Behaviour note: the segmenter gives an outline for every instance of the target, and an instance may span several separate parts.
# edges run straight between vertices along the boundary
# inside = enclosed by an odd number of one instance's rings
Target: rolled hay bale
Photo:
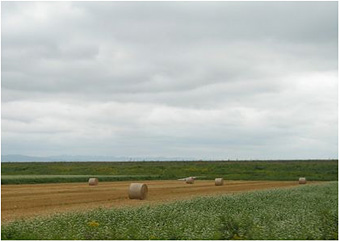
[[[216,178],[215,181],[215,186],[221,186],[225,183],[224,182],[223,178]]]
[[[305,177],[300,177],[299,180],[299,184],[306,184],[307,181]]]
[[[129,198],[132,199],[138,199],[143,200],[147,197],[148,189],[147,185],[143,183],[131,183],[129,189]]]
[[[186,183],[189,184],[193,184],[194,182],[194,178],[193,177],[189,177],[185,179]]]
[[[88,180],[89,185],[94,186],[98,185],[98,178],[89,178],[89,182]]]

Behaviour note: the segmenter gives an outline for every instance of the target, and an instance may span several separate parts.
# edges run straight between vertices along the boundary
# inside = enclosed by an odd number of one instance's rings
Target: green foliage
[[[329,181],[338,179],[338,160],[309,160],[307,161],[204,161],[178,162],[10,162],[2,163],[2,184],[38,183],[55,182],[80,182],[87,181],[88,177],[102,175],[101,181],[107,181],[153,179],[175,179],[190,176],[197,176],[201,179],[213,179],[220,176],[230,180],[295,180],[300,176],[306,177],[310,180],[321,181]],[[13,178],[9,175],[17,175]],[[78,176],[83,174],[83,177]]]
[[[18,221],[2,226],[2,239],[24,240],[28,239],[37,240],[145,240],[153,239],[162,240],[214,240],[235,239],[258,240],[306,240],[315,239],[319,240],[338,239],[338,182],[331,182],[320,185],[305,185],[289,189],[278,189],[245,193],[236,195],[228,195],[213,197],[202,197],[187,201],[182,201],[155,206],[144,206],[136,208],[114,209],[98,209],[81,213],[71,213],[55,215],[48,218],[37,218],[33,220]]]
[[[58,183],[81,182],[88,182],[89,178],[94,177],[98,177],[101,182],[110,181],[126,181],[131,180],[135,181],[140,180],[159,180],[161,176],[153,175],[113,175],[109,176],[103,175],[3,175],[1,178],[1,182],[3,185],[8,184],[26,184],[49,183]]]

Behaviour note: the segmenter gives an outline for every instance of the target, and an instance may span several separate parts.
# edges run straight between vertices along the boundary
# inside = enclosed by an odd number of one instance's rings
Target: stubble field
[[[197,196],[229,194],[233,193],[274,188],[292,187],[298,185],[298,181],[226,181],[223,186],[215,186],[213,181],[202,181],[198,180],[193,184],[187,184],[182,181],[140,181],[147,184],[149,188],[148,198],[145,200],[130,200],[128,197],[128,188],[131,181],[117,182],[103,182],[96,186],[90,186],[86,183],[37,184],[15,185],[2,185],[2,213],[1,218],[2,222],[6,222],[21,218],[28,218],[40,215],[47,215],[55,213],[104,207],[108,208],[112,207],[137,206],[150,204],[163,203],[171,201],[189,199]],[[311,182],[315,184],[321,182]]]

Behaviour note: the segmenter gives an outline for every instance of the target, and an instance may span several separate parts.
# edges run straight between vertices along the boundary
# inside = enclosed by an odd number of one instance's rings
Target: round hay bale
[[[215,186],[221,186],[225,183],[224,182],[223,178],[216,178],[215,181]]]
[[[186,183],[189,184],[193,184],[194,182],[194,178],[193,177],[189,177],[185,179]]]
[[[89,185],[93,186],[98,185],[98,178],[90,178],[88,182],[89,184]]]
[[[147,197],[148,189],[147,185],[143,183],[131,183],[129,189],[129,198],[132,199],[138,199],[143,200]]]
[[[307,181],[305,177],[300,177],[299,180],[299,184],[306,184]]]

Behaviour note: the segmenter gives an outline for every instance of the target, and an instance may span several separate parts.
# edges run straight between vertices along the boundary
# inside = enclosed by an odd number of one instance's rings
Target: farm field
[[[39,215],[46,215],[58,212],[89,209],[100,207],[114,207],[131,206],[161,203],[177,200],[189,199],[197,196],[206,195],[214,195],[265,189],[298,186],[298,181],[225,181],[224,186],[215,186],[213,180],[208,181],[198,180],[193,184],[186,184],[182,181],[141,181],[148,185],[149,189],[149,195],[147,200],[132,200],[128,199],[128,189],[130,182],[100,182],[98,186],[90,186],[86,183],[77,183],[18,185],[2,185],[2,190],[1,197],[2,201],[1,208],[1,222],[11,221],[15,219],[33,217]],[[321,183],[319,182],[307,182],[310,183]]]
[[[81,182],[87,182],[90,178],[94,176],[98,178],[102,181],[111,181],[142,180],[154,180],[159,179],[159,175],[3,175],[1,178],[2,184],[30,184],[53,183],[58,183]]]
[[[219,177],[229,180],[268,180],[295,181],[299,177],[308,177],[309,180],[318,181],[330,181],[338,180],[338,160],[298,160],[296,161],[205,161],[147,162],[6,162],[2,163],[1,170],[2,174],[1,181],[2,184],[22,184],[74,182],[86,182],[91,176],[98,176],[101,181],[165,180],[174,180],[182,177],[195,176],[202,180],[203,179],[210,180]]]
[[[309,160],[307,161],[210,161],[172,162],[40,162],[2,163],[1,207],[2,239],[106,239],[110,240],[141,239],[305,239],[337,239],[337,197],[338,164],[337,160]],[[134,181],[146,183],[149,189],[148,199],[144,200],[132,200],[128,198],[128,186]],[[196,175],[195,184],[187,184],[176,179]],[[88,186],[89,177],[99,177],[99,186]],[[224,186],[214,186],[215,177],[222,177],[226,180]],[[308,185],[298,185],[298,177],[307,177]]]
[[[54,215],[50,217],[41,217],[30,220],[20,220],[2,225],[2,239],[12,239],[21,240],[26,239],[37,240],[42,239],[65,240],[123,240],[127,239],[132,240],[166,239],[179,240],[183,239],[190,240],[223,240],[227,239],[270,240],[312,240],[338,239],[338,182],[321,182],[317,184],[312,184],[296,186],[291,182],[283,182],[275,185],[281,188],[243,193],[201,197],[151,206],[147,205],[147,201],[132,201],[145,204],[139,207],[103,208],[80,212],[72,212]],[[257,183],[253,182],[231,182],[220,189],[229,188],[226,190],[240,190],[235,187],[254,188],[275,187],[274,182]],[[161,191],[157,189],[157,182],[150,186],[150,199]],[[206,181],[201,181],[194,184],[198,187],[204,187]],[[176,185],[171,183],[166,190],[171,191]],[[188,193],[190,189],[183,189],[183,194]],[[59,189],[54,189],[53,194]],[[193,186],[191,190],[197,190]],[[23,185],[22,189],[26,190]]]

